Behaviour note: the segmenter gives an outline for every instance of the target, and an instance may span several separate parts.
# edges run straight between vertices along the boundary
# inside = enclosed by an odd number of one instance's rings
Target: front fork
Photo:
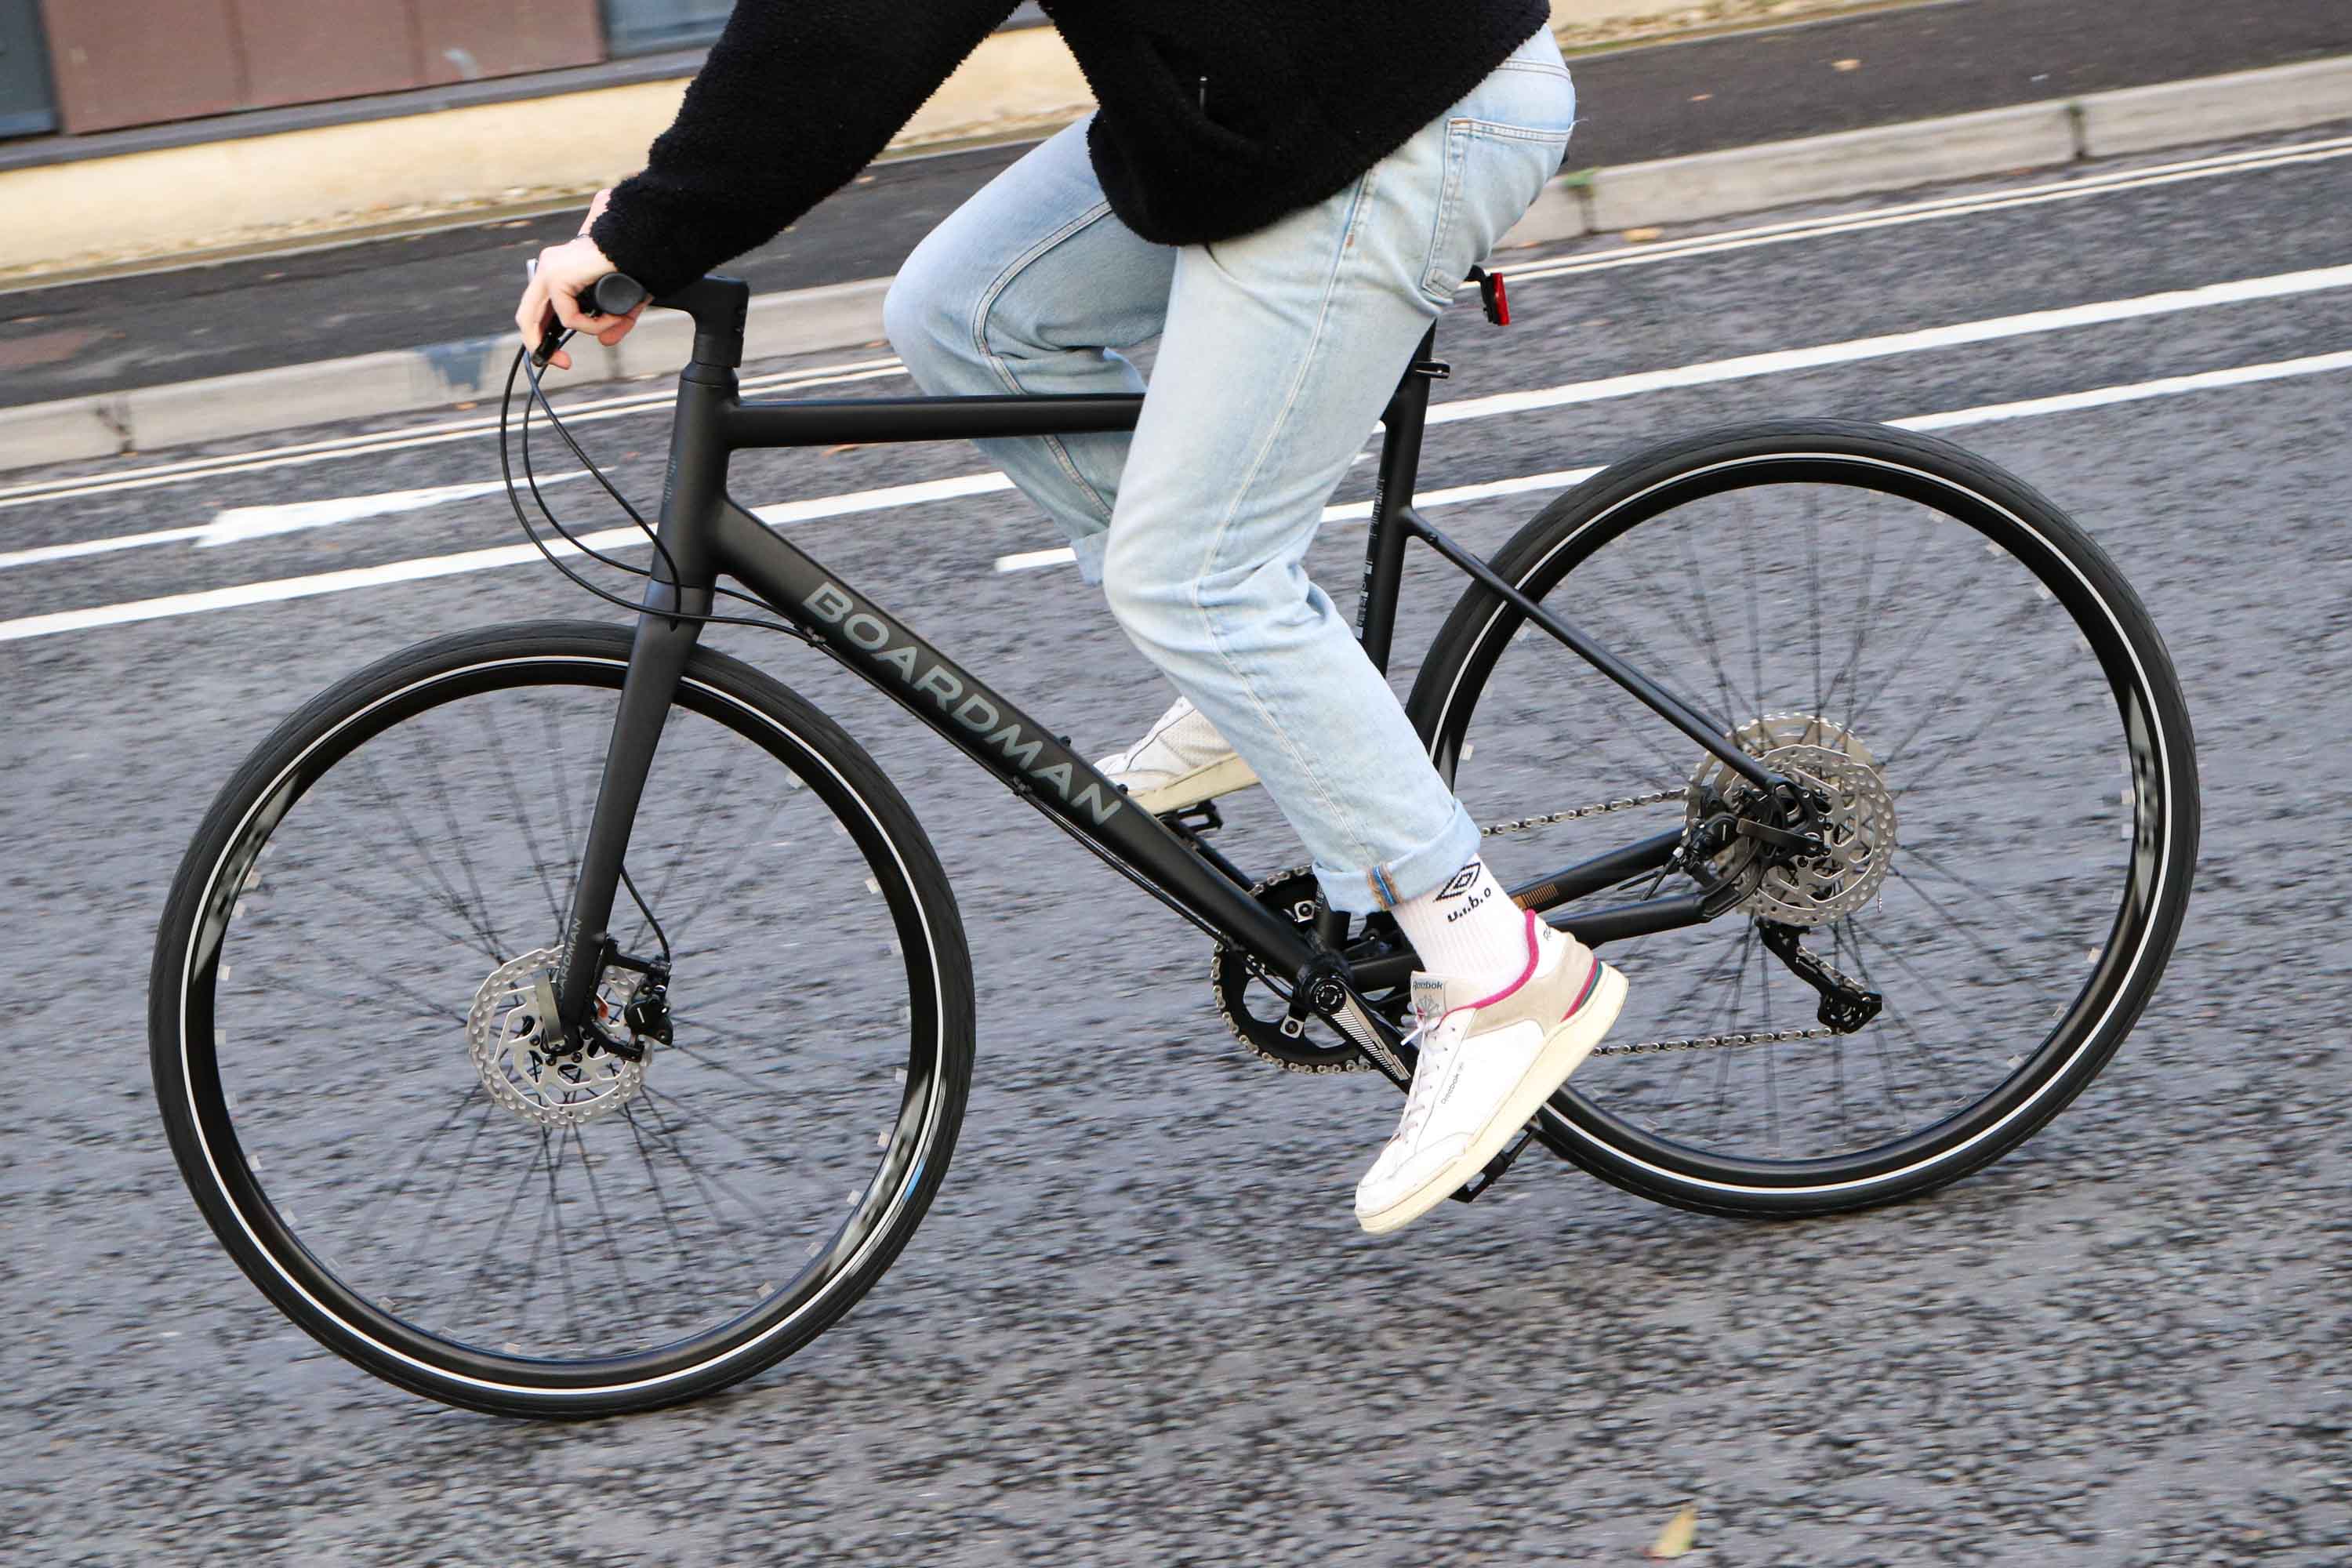
[[[575,888],[555,997],[566,1039],[577,1040],[588,1024],[599,984],[611,961],[610,921],[638,807],[667,716],[713,601],[718,568],[712,553],[716,515],[724,500],[728,450],[719,434],[721,418],[739,395],[740,320],[731,353],[723,342],[706,346],[699,313],[695,360],[681,372],[655,554]]]
[[[625,858],[645,787],[667,715],[702,628],[700,620],[676,618],[663,611],[677,598],[669,584],[656,583],[638,624],[573,895],[572,913],[556,993],[566,1037],[574,1037],[585,1023],[612,945],[609,927]]]

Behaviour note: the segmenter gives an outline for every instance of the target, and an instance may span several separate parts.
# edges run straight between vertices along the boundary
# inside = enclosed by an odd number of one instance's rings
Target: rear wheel
[[[2200,825],[2193,736],[2169,658],[2144,609],[2096,544],[2031,488],[1950,445],[1873,426],[1808,421],[1719,431],[1615,465],[1547,509],[1494,558],[1498,574],[1685,697],[1747,750],[1832,799],[1836,864],[1766,875],[1744,848],[1713,855],[1711,868],[1748,887],[1739,909],[1707,924],[1610,947],[1633,988],[1616,1032],[1545,1112],[1539,1130],[1554,1150],[1615,1184],[1671,1204],[1714,1212],[1777,1216],[1861,1207],[1928,1191],[2013,1150],[2082,1090],[2116,1048],[2156,985],[2186,909]],[[1474,588],[1454,608],[1423,668],[1411,704],[1438,763],[1481,820],[1537,819],[1488,843],[1504,879],[1524,883],[1616,846],[1688,826],[1728,773],[1490,594]],[[1812,953],[1886,998],[1883,1013],[1857,1032],[1834,1033],[1817,1019],[1819,998],[1765,943],[1794,928]],[[1572,910],[1692,889],[1675,868],[1649,872]],[[1579,805],[1607,802],[1623,808],[1569,817]]]
[[[698,651],[667,720],[627,855],[642,910],[625,893],[611,925],[625,952],[669,958],[670,1044],[646,1034],[628,1053],[566,1052],[537,1023],[536,980],[552,973],[632,639],[621,627],[553,622],[461,635],[399,654],[333,688],[280,727],[223,789],[183,865],[160,935],[150,996],[158,1101],[184,1174],[217,1236],[270,1300],[320,1342],[383,1377],[449,1403],[509,1414],[583,1415],[644,1408],[707,1393],[763,1368],[815,1337],[874,1283],[917,1226],[945,1173],[968,1090],[974,1030],[969,957],[945,876],[904,803],[856,743],[782,687],[733,658]],[[627,1043],[629,1004],[649,1002],[642,975],[612,968],[599,994],[608,1029]]]

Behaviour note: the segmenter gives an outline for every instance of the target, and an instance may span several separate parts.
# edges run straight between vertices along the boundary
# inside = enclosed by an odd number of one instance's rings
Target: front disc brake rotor
[[[495,1102],[519,1116],[549,1128],[576,1127],[621,1108],[638,1093],[644,1079],[644,1062],[617,1056],[593,1038],[579,1047],[568,1047],[554,1020],[544,1016],[541,981],[551,983],[561,972],[563,949],[547,948],[530,952],[499,967],[480,986],[466,1020],[470,1058]],[[611,973],[597,993],[601,1016],[617,1017],[634,995],[643,977],[632,973]]]

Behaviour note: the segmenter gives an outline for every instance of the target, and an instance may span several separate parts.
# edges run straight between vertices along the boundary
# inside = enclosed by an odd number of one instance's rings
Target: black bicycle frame
[[[629,837],[667,711],[698,637],[720,575],[743,584],[809,639],[877,686],[1113,867],[1286,985],[1349,976],[1333,954],[1254,899],[1233,868],[1191,836],[1139,809],[1061,738],[738,505],[725,493],[730,456],[738,449],[869,442],[942,441],[1132,429],[1141,397],[1075,395],[743,402],[738,384],[748,286],[712,277],[656,303],[693,315],[695,351],[680,378],[655,574],[638,625],[578,880],[559,1004],[566,1025],[581,1026],[610,947],[608,926]],[[1433,326],[1383,416],[1385,433],[1359,616],[1359,635],[1376,665],[1386,668],[1405,540],[1418,537],[1743,776],[1769,790],[1778,781],[1727,739],[1725,730],[1521,594],[1418,515],[1410,505],[1433,376]],[[1539,879],[1516,896],[1545,909],[1668,864],[1681,836],[1666,833]],[[1696,893],[1555,921],[1590,943],[1696,923],[1711,913]]]

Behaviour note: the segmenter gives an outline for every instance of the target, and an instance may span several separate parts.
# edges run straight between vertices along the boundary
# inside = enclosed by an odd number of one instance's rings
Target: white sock
[[[1413,944],[1423,972],[1480,987],[1479,995],[1500,991],[1516,983],[1527,970],[1529,950],[1525,911],[1514,903],[1482,858],[1473,858],[1436,891],[1395,904],[1391,912],[1406,938]]]

